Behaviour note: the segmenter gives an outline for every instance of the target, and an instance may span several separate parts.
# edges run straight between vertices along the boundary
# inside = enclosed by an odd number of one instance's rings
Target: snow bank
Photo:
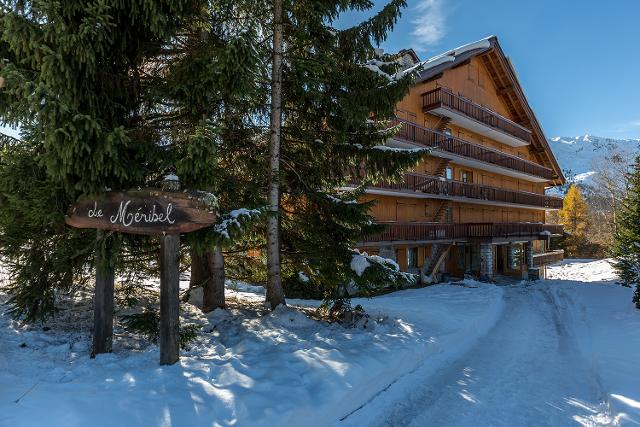
[[[566,259],[552,266],[548,267],[548,278],[555,280],[567,280],[581,282],[615,282],[617,277],[611,265],[609,260],[605,259],[601,260],[579,259]]]
[[[353,304],[362,304],[371,315],[368,327],[350,329],[309,319],[299,309],[284,307],[272,312],[263,310],[264,288],[236,283],[228,292],[230,308],[202,315],[194,308],[183,309],[183,322],[200,324],[202,329],[195,342],[175,366],[158,366],[158,347],[134,340],[122,330],[116,329],[114,353],[89,359],[89,325],[78,322],[69,330],[43,330],[41,326],[24,327],[9,319],[4,306],[0,307],[0,424],[28,426],[42,425],[45,418],[48,426],[177,425],[284,425],[326,425],[345,416],[374,397],[399,378],[421,366],[434,367],[465,343],[477,338],[495,315],[500,306],[501,292],[496,286],[480,285],[474,288],[457,285],[446,285],[402,291],[370,299],[353,299]],[[291,300],[290,304],[313,306],[319,302]]]

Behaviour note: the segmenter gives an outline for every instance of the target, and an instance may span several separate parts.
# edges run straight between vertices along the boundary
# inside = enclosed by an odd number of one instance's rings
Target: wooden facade
[[[377,236],[370,236],[360,244],[365,251],[395,257],[402,270],[420,272],[424,281],[435,277],[472,275],[490,279],[496,274],[527,275],[562,256],[558,252],[546,256],[548,236],[562,233],[561,227],[545,224],[545,211],[562,208],[562,199],[545,195],[545,189],[564,182],[564,178],[510,65],[496,39],[492,37],[446,53],[448,61],[425,69],[408,95],[397,105],[396,118],[399,131],[387,145],[404,148],[429,146],[433,148],[432,155],[427,158],[400,182],[383,182],[368,187],[365,199],[378,201],[370,211],[377,221],[388,225],[387,231]]]

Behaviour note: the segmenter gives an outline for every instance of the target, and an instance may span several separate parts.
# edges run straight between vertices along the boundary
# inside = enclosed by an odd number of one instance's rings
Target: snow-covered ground
[[[550,268],[550,280],[528,284],[520,283],[504,287],[505,309],[495,326],[469,351],[435,370],[431,369],[428,362],[413,374],[404,377],[371,403],[367,409],[355,414],[345,425],[491,426],[640,425],[640,313],[631,303],[632,290],[617,285],[610,265],[607,261],[567,260]]]
[[[59,331],[62,320],[49,330],[18,325],[0,307],[0,426],[161,425],[416,425],[607,425],[640,423],[640,312],[631,305],[631,290],[614,284],[614,277],[606,261],[571,260],[550,269],[552,280],[503,286],[484,285],[473,281],[401,291],[371,299],[354,300],[371,314],[368,324],[350,329],[309,319],[299,309],[289,308],[270,313],[261,309],[262,288],[245,286],[229,291],[230,309],[205,316],[186,306],[183,320],[203,325],[196,342],[175,366],[159,367],[157,346],[145,345],[117,329],[114,354],[88,359],[89,336],[86,321],[78,321]],[[289,301],[296,306],[314,305],[304,301]]]
[[[502,305],[501,289],[489,285],[472,284],[472,286],[448,285],[398,292],[369,300],[354,300],[353,304],[362,304],[371,315],[366,325],[350,329],[309,319],[297,309],[282,309],[271,314],[261,309],[262,287],[244,286],[227,292],[233,308],[203,316],[195,309],[183,312],[185,321],[201,323],[203,329],[192,348],[183,354],[179,363],[169,367],[159,367],[157,346],[144,346],[117,330],[113,354],[90,359],[88,355],[90,340],[87,321],[80,326],[75,316],[69,326],[63,321],[45,332],[41,327],[23,327],[11,319],[6,312],[0,311],[0,425],[48,426],[174,425],[179,426],[222,425],[326,425],[358,408],[398,378],[422,364],[425,358],[444,359],[444,355],[461,351],[495,323]],[[293,301],[289,304],[308,305],[305,301]],[[233,304],[233,300],[242,300],[242,304]],[[62,324],[68,330],[58,331]]]

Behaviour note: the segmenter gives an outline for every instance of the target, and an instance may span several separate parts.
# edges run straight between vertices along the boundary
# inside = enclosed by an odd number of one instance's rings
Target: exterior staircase
[[[447,209],[451,207],[453,203],[449,200],[443,200],[440,205],[433,218],[432,222],[441,223],[445,222],[446,213]]]
[[[432,176],[444,177],[445,175],[446,168],[447,168],[451,160],[446,158],[440,158],[438,163],[434,168]]]
[[[436,283],[438,279],[438,275],[437,273],[448,252],[453,245],[451,244],[434,244],[432,247],[432,252],[428,259],[427,258],[420,272],[420,280],[423,285]]]
[[[444,132],[444,131],[448,126],[451,121],[451,117],[442,116],[439,120],[435,127],[436,130],[440,132]]]

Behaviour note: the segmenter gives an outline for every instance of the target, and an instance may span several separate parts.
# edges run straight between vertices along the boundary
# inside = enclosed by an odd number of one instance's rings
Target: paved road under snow
[[[490,333],[474,347],[404,398],[394,403],[382,425],[442,426],[519,426],[608,425],[613,419],[605,402],[606,396],[591,362],[581,354],[569,322],[562,322],[560,309],[546,288],[523,285],[505,287],[505,311]]]

